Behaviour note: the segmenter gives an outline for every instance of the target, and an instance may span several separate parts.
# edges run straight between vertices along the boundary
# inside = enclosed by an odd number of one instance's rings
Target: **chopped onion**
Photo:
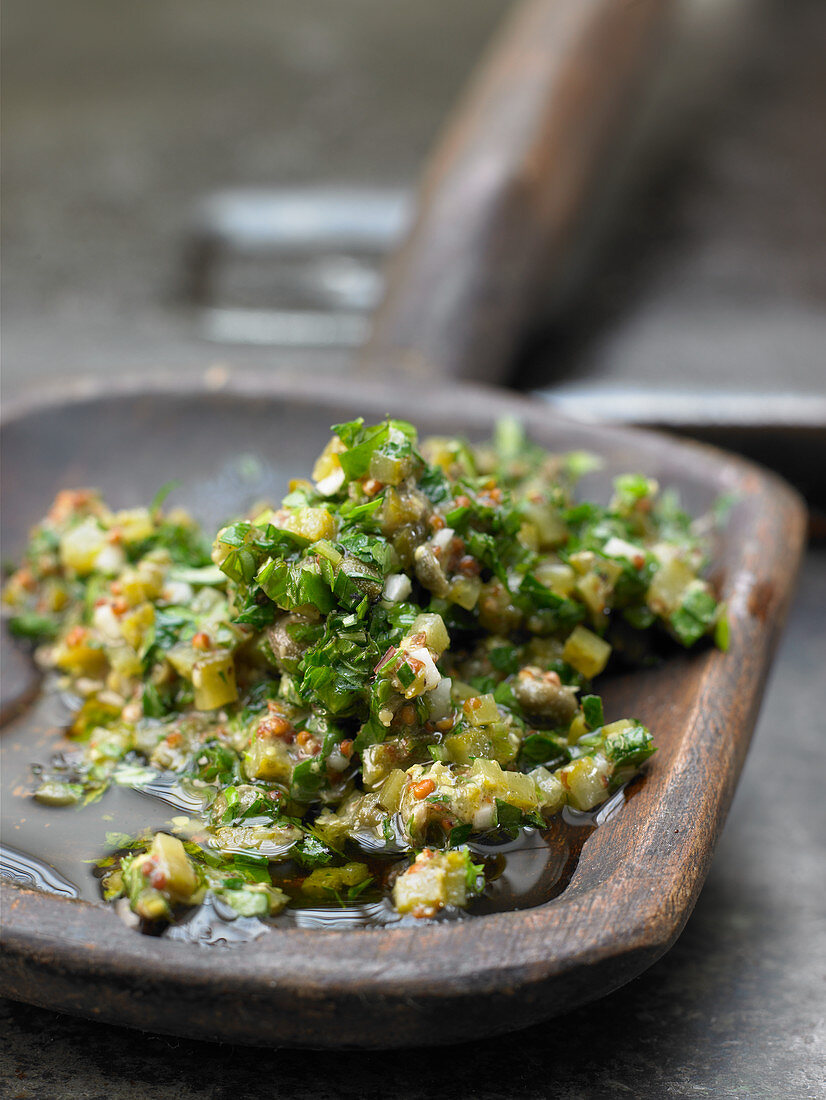
[[[194,591],[192,587],[188,582],[171,580],[164,586],[163,593],[163,597],[167,602],[178,605],[187,605],[192,599],[194,595]]]
[[[383,592],[383,598],[389,602],[394,603],[403,602],[410,594],[412,590],[412,584],[410,578],[404,573],[389,574],[385,581]]]
[[[635,564],[642,557],[644,563],[644,552],[641,547],[635,545],[613,535],[605,544],[603,548],[603,553],[607,556],[624,558]]]
[[[447,547],[454,536],[454,529],[446,527],[436,533],[431,540],[431,545],[435,548],[444,549]]]
[[[104,603],[95,608],[93,614],[93,623],[95,627],[106,640],[113,642],[119,642],[123,640],[119,622],[110,604]]]
[[[339,464],[330,474],[316,482],[316,489],[324,496],[332,496],[340,489],[344,482],[345,478],[345,473],[343,468]]]
[[[493,825],[495,813],[494,803],[485,803],[475,813],[473,817],[472,824],[473,828],[480,831],[489,829]]]
[[[107,544],[96,554],[94,565],[96,570],[105,575],[110,576],[116,575],[123,567],[126,561],[125,555],[122,549],[115,545]]]
[[[337,772],[342,772],[346,770],[350,762],[348,758],[340,751],[339,747],[335,747],[331,752],[327,758],[326,763],[328,767]]]
[[[428,649],[424,647],[418,647],[407,651],[409,656],[421,661],[425,668],[424,691],[431,691],[438,685],[441,679],[441,675]]]

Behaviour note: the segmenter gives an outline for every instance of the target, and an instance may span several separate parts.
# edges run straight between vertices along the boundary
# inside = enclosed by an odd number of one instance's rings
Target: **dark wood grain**
[[[367,371],[394,369],[485,381],[502,380],[511,368],[513,354],[542,287],[559,276],[570,260],[570,248],[617,147],[617,140],[671,4],[670,0],[526,0],[515,9],[449,122],[425,169],[413,229],[390,265],[387,288],[362,359]]]
[[[637,794],[587,841],[571,884],[558,899],[537,908],[424,928],[338,932],[279,929],[240,949],[220,949],[142,937],[124,926],[111,909],[2,884],[4,927],[0,971],[6,995],[52,1008],[147,1029],[248,1043],[320,1046],[387,1047],[451,1041],[510,1030],[604,994],[632,978],[666,951],[684,926],[702,883],[745,756],[772,654],[792,590],[803,538],[803,510],[797,496],[772,475],[715,450],[646,433],[589,427],[563,420],[540,405],[476,388],[351,387],[338,397],[325,382],[240,376],[215,393],[198,378],[182,378],[151,390],[122,381],[107,392],[73,391],[9,411],[3,429],[2,487],[9,554],[23,545],[27,530],[57,488],[97,483],[117,506],[147,498],[171,472],[182,478],[182,495],[207,522],[216,522],[245,503],[243,493],[280,492],[289,473],[303,469],[324,442],[329,424],[352,414],[403,413],[428,431],[484,436],[503,412],[521,416],[534,438],[555,449],[590,447],[606,457],[607,473],[636,468],[678,487],[690,509],[705,509],[721,491],[741,497],[715,556],[715,573],[729,605],[732,641],[728,654],[707,650],[606,683],[608,705],[634,713],[654,727],[660,747]],[[233,474],[239,453],[258,457],[261,477],[244,490]]]

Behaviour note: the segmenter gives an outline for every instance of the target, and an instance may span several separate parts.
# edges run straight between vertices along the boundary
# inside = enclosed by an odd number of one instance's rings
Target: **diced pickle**
[[[406,767],[416,759],[421,759],[426,753],[420,741],[409,738],[398,738],[367,747],[362,755],[362,771],[364,783],[367,788],[375,788],[395,769]]]
[[[398,810],[402,792],[407,778],[406,773],[397,767],[387,777],[383,784],[379,793],[379,802],[390,814]]]
[[[293,763],[286,745],[282,740],[255,738],[252,743],[245,757],[244,766],[247,776],[252,779],[258,779],[289,784],[292,775]]]
[[[438,655],[445,651],[451,642],[442,617],[436,613],[427,613],[417,616],[410,630],[410,635],[424,632],[426,645]]]
[[[155,615],[153,606],[147,602],[139,605],[131,611],[124,614],[121,620],[121,631],[125,640],[134,650],[138,650],[142,645],[148,633],[153,627]]]
[[[536,784],[539,794],[539,801],[538,808],[545,816],[550,816],[559,812],[567,802],[566,788],[559,777],[543,766],[534,769],[530,774]]]
[[[71,634],[53,648],[53,660],[56,667],[77,676],[96,678],[104,675],[108,663],[105,651],[100,644],[92,640],[88,632],[74,640]]]
[[[287,905],[289,898],[283,891],[275,887],[256,883],[247,885],[242,889],[223,889],[220,894],[221,898],[231,906],[239,916],[248,917],[259,917],[275,915]]]
[[[97,727],[91,731],[88,743],[88,752],[91,759],[96,763],[105,760],[119,760],[128,750],[131,745],[131,733],[126,727],[115,728]]]
[[[601,753],[591,756],[584,756],[559,770],[560,779],[568,794],[568,800],[573,807],[582,811],[589,810],[605,800],[613,765]]]
[[[463,702],[463,711],[469,723],[473,726],[485,726],[499,720],[499,711],[493,695],[489,695],[471,697]]]
[[[548,550],[556,548],[564,543],[568,535],[568,529],[559,514],[558,510],[554,505],[545,503],[537,503],[529,506],[525,511],[526,520],[533,528],[537,550]]]
[[[302,882],[301,891],[308,896],[320,898],[328,897],[366,881],[370,876],[369,869],[363,863],[351,862],[341,867],[333,868],[317,868]]]
[[[77,804],[83,798],[83,789],[81,785],[55,781],[48,781],[39,785],[34,794],[35,799],[42,804],[50,806],[65,806]]]
[[[562,655],[563,659],[584,676],[590,680],[603,671],[608,661],[611,651],[611,646],[601,638],[586,628],[579,625],[573,631],[566,642]]]
[[[112,524],[124,543],[130,544],[142,542],[147,539],[153,534],[154,526],[149,510],[145,508],[134,508],[116,512],[112,518]]]
[[[519,751],[519,737],[503,723],[495,723],[487,726],[449,735],[445,738],[444,746],[448,759],[459,764],[469,764],[478,757],[488,757],[504,765],[516,759]]]
[[[90,516],[68,530],[60,540],[60,557],[63,565],[81,576],[89,575],[95,568],[97,558],[107,545],[107,534],[96,519]]]
[[[344,444],[337,436],[333,435],[314,465],[312,472],[313,480],[317,482],[322,481],[341,469],[339,455],[346,449]]]
[[[170,648],[166,654],[166,658],[178,674],[186,679],[191,680],[195,664],[203,656],[202,652],[194,649],[190,642],[182,642]]]
[[[229,651],[219,650],[199,659],[192,669],[192,681],[195,692],[195,707],[200,710],[214,710],[237,700],[237,691],[233,656]]]
[[[550,561],[537,567],[535,572],[538,580],[556,594],[563,597],[568,596],[574,591],[576,576],[573,569],[566,563]]]
[[[313,542],[323,539],[334,539],[336,530],[335,519],[327,509],[322,507],[301,507],[292,512],[282,525],[285,529]]]
[[[193,865],[187,855],[182,843],[178,838],[160,832],[155,834],[150,852],[150,858],[154,860],[161,872],[165,882],[161,888],[174,901],[186,902],[198,888],[198,878]]]
[[[476,605],[482,590],[482,581],[477,577],[458,577],[450,582],[446,598],[451,602],[458,605],[466,610],[472,610]]]
[[[137,857],[129,857],[122,863],[123,887],[128,895],[131,907],[142,919],[153,922],[172,919],[174,905],[196,905],[202,900],[204,889],[198,874],[179,839],[164,833],[155,833],[149,851]]]
[[[504,771],[496,761],[478,758],[471,764],[470,775],[481,779],[496,797],[513,805],[525,812],[530,812],[536,808],[538,800],[535,785],[530,776],[520,772]]]
[[[444,851],[425,849],[407,870],[397,878],[393,890],[395,908],[402,914],[412,913],[417,916],[432,916],[447,906],[464,907],[468,899],[468,880],[469,858],[466,850]]]
[[[686,563],[676,558],[672,558],[661,565],[652,579],[646,595],[646,603],[656,614],[666,616],[674,612],[680,605],[687,589],[695,581],[695,575]]]
[[[123,596],[131,606],[136,606],[144,601],[157,599],[162,593],[164,583],[165,571],[160,564],[145,559],[139,563],[138,568],[125,570],[119,582]]]
[[[410,473],[412,469],[412,463],[410,459],[386,455],[376,451],[371,458],[369,466],[369,476],[374,479],[384,484],[398,486]]]

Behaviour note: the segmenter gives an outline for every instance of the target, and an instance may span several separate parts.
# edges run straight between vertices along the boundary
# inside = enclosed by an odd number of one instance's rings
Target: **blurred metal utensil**
[[[403,236],[411,215],[410,193],[397,189],[336,187],[256,189],[236,188],[213,193],[202,198],[193,215],[186,261],[186,299],[198,308],[204,337],[222,343],[292,346],[360,346],[367,336],[369,314],[380,299],[383,283],[381,271],[386,256]]]

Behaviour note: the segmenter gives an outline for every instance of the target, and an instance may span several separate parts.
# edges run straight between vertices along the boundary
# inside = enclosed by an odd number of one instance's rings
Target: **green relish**
[[[591,812],[621,788],[656,750],[649,730],[633,717],[608,715],[591,685],[613,661],[649,659],[659,639],[689,647],[726,626],[721,607],[703,576],[704,550],[695,524],[654,480],[634,473],[617,478],[607,505],[574,498],[575,483],[595,462],[583,453],[552,455],[527,440],[516,422],[502,422],[489,445],[439,437],[419,443],[414,426],[394,418],[369,426],[360,419],[336,426],[309,479],[294,480],[279,507],[263,506],[220,530],[211,544],[186,512],[165,508],[162,492],[150,506],[113,512],[94,490],[63,491],[32,534],[24,562],[5,585],[4,600],[11,631],[36,643],[35,660],[74,707],[70,733],[80,751],[41,769],[34,797],[48,806],[77,806],[99,798],[112,782],[139,788],[173,784],[193,810],[171,820],[169,831],[107,838],[114,852],[99,865],[104,897],[128,905],[150,929],[177,921],[211,896],[233,915],[266,918],[289,906],[385,899],[403,917],[428,918],[466,906],[487,889],[484,864],[475,861],[473,844],[545,827],[564,807]]]

